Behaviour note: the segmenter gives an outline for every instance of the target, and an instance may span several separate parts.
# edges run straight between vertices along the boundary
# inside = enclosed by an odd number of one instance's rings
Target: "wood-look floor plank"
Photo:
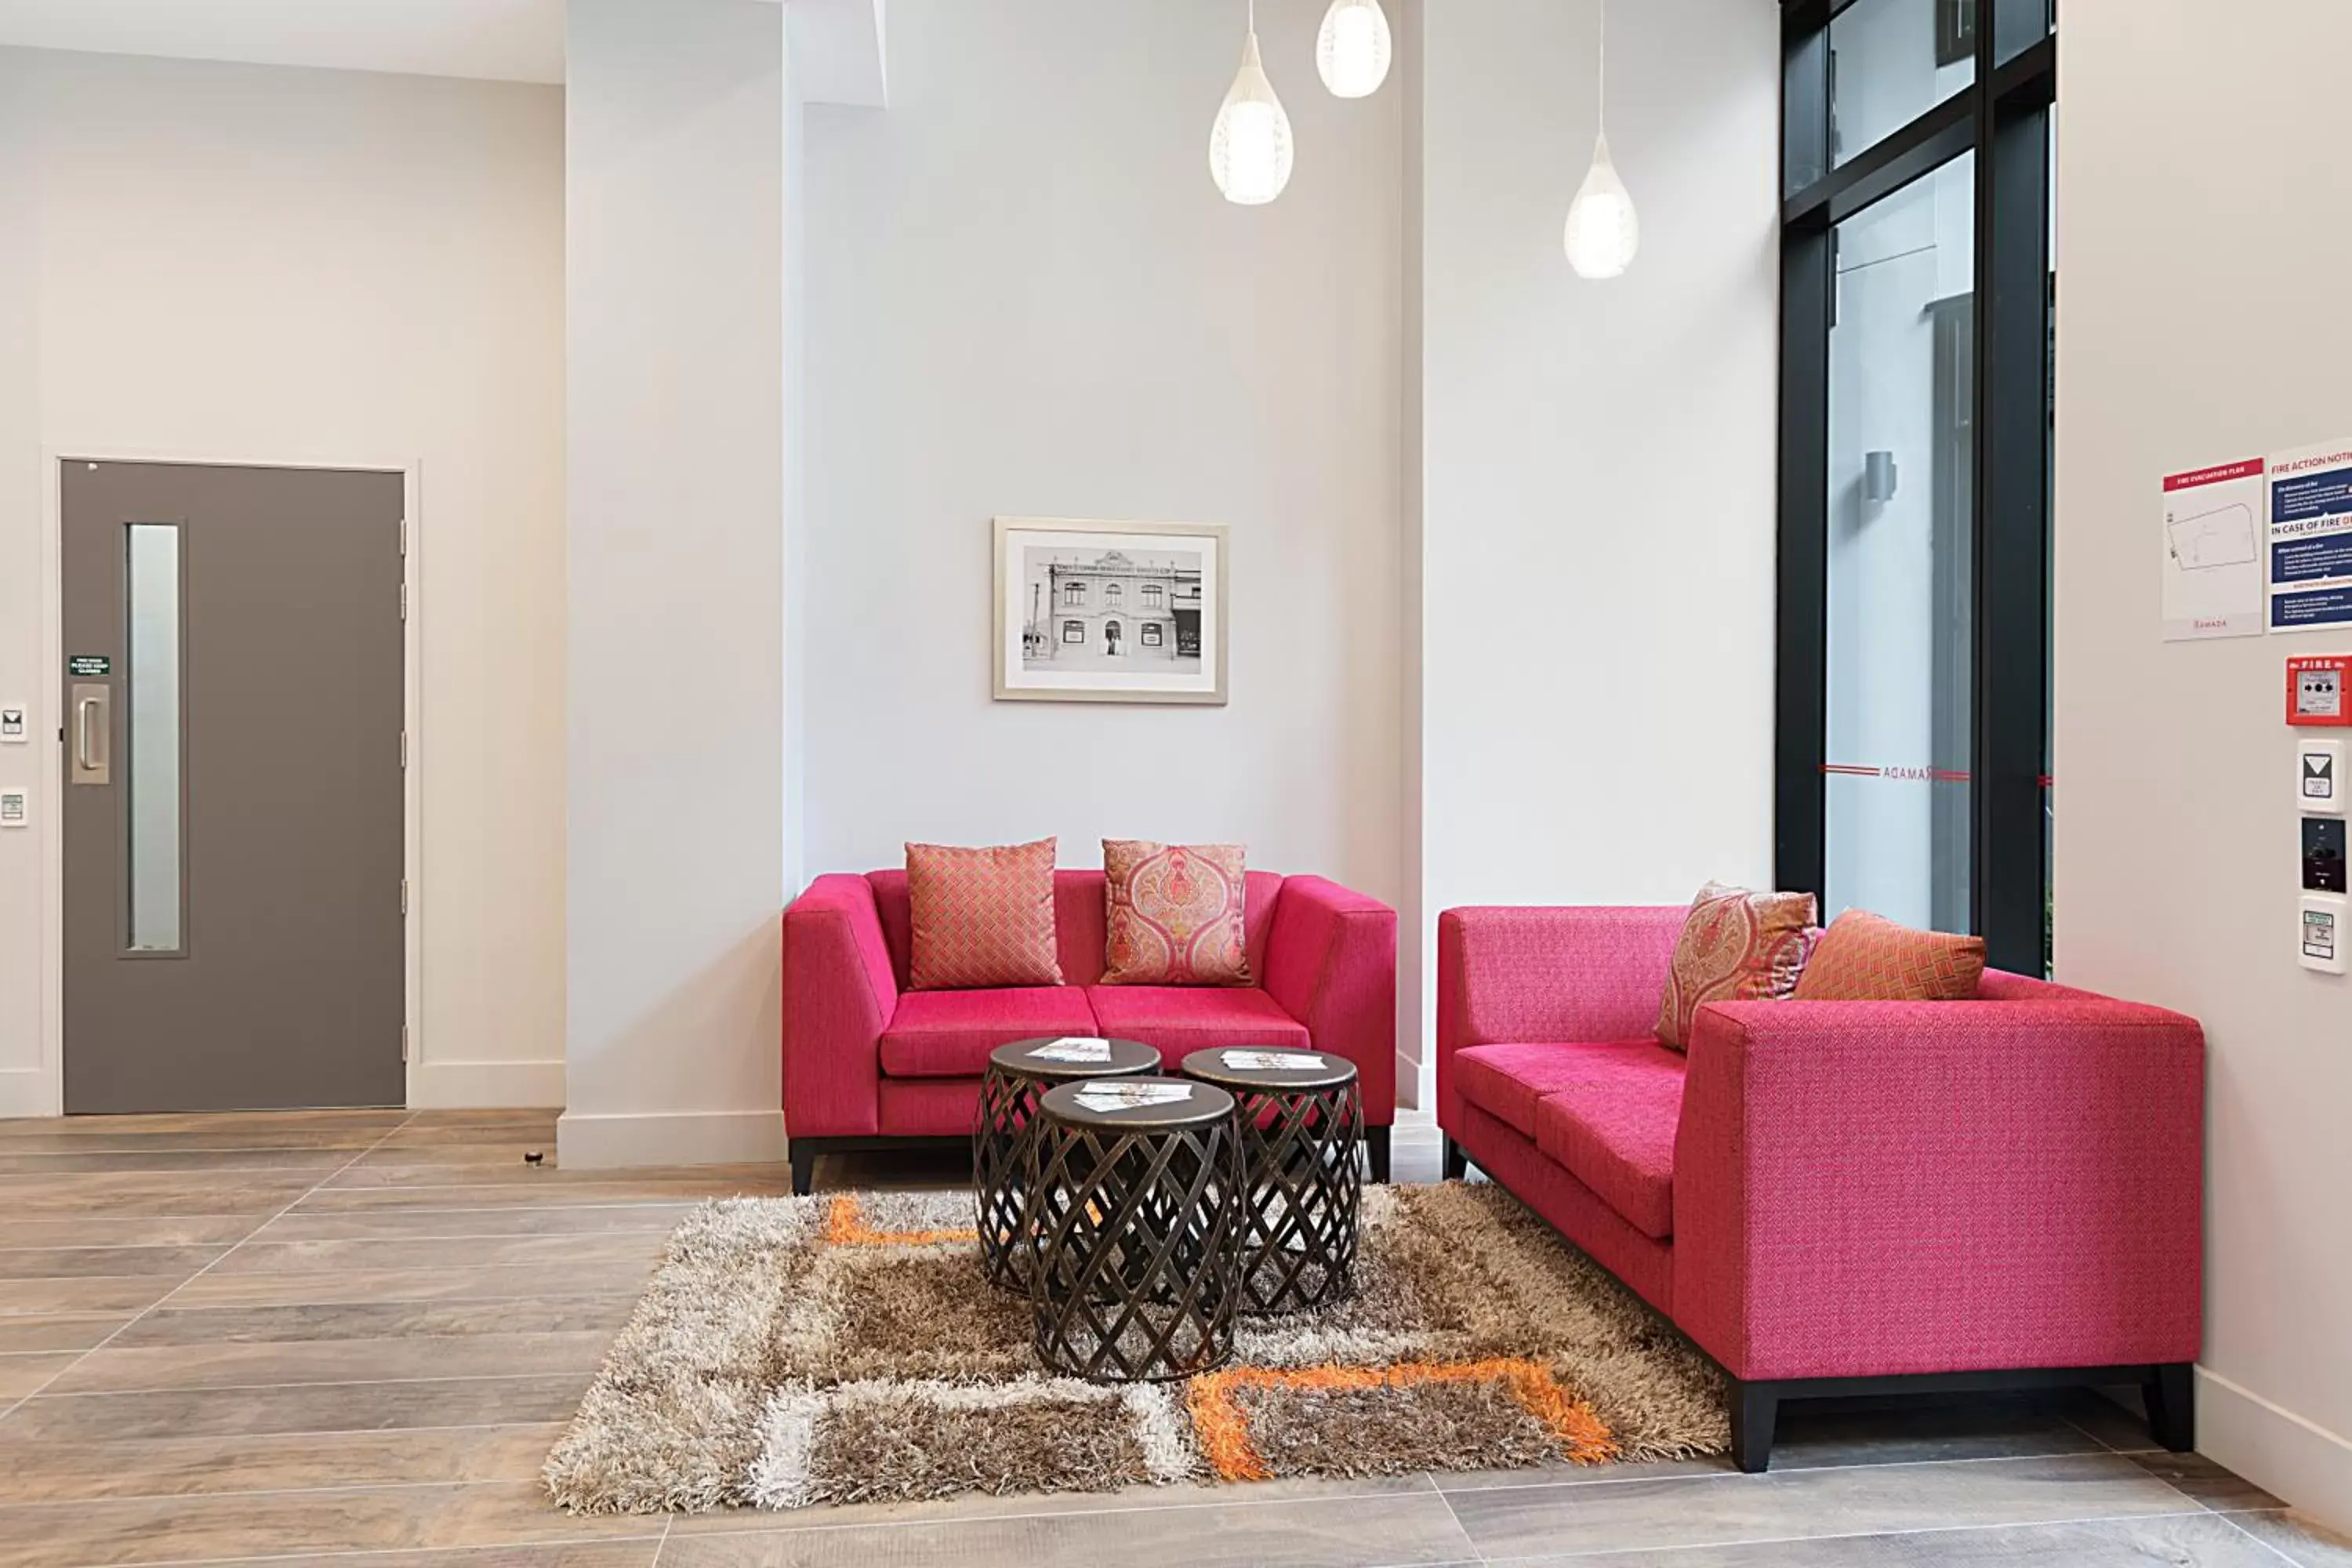
[[[36,1352],[87,1351],[113,1334],[131,1320],[127,1313],[0,1314],[0,1353],[11,1354]]]
[[[2352,1568],[2352,1537],[2292,1510],[2230,1514],[2231,1522],[2302,1568]]]
[[[20,1132],[0,1138],[0,1151],[14,1155],[49,1152],[90,1154],[112,1152],[222,1152],[246,1150],[342,1152],[348,1159],[388,1137],[391,1128],[361,1127],[349,1129],[285,1128],[265,1131],[198,1131],[142,1133],[110,1131],[54,1131]]]
[[[360,1163],[334,1175],[326,1184],[328,1189],[520,1186],[535,1190],[560,1190],[570,1181],[638,1184],[678,1181],[712,1194],[773,1187],[780,1182],[789,1184],[789,1167],[770,1163],[740,1166],[659,1167],[628,1171],[567,1172],[553,1164],[554,1153],[547,1151],[548,1163],[531,1167],[518,1155],[511,1161],[474,1159],[386,1163]]]
[[[258,1235],[223,1258],[212,1271],[215,1276],[328,1271],[541,1267],[551,1269],[654,1261],[663,1253],[660,1237],[641,1231],[589,1235],[278,1241]]]
[[[10,1501],[38,1502],[252,1491],[282,1491],[352,1486],[531,1480],[564,1428],[561,1422],[373,1431],[141,1439],[92,1442],[0,1442],[0,1465]]]
[[[1941,1565],[2025,1568],[2287,1568],[2282,1558],[2220,1516],[2200,1513],[2136,1520],[1944,1530],[1843,1538],[1770,1542],[1658,1552],[1585,1552],[1514,1560],[1511,1568],[1937,1568]]]
[[[270,1111],[195,1112],[13,1119],[0,1120],[0,1140],[26,1136],[124,1135],[196,1133],[213,1138],[305,1131],[352,1131],[370,1129],[384,1133],[413,1121],[413,1113],[398,1109],[336,1110]]]
[[[0,1175],[103,1172],[130,1173],[267,1171],[328,1173],[353,1159],[359,1152],[337,1149],[279,1149],[262,1147],[226,1147],[170,1151],[118,1150],[18,1152],[12,1144],[0,1141]]]
[[[694,1203],[643,1203],[603,1205],[576,1205],[538,1208],[437,1209],[321,1213],[298,1209],[276,1218],[254,1235],[256,1241],[378,1240],[539,1236],[574,1236],[599,1233],[652,1233],[666,1236],[697,1208]]]
[[[341,1269],[277,1273],[214,1271],[190,1280],[173,1296],[173,1307],[255,1306],[437,1300],[545,1300],[640,1294],[658,1258],[651,1253],[636,1263],[586,1264],[555,1268],[536,1265],[361,1270]],[[8,1287],[0,1281],[0,1296]]]
[[[1456,1513],[1482,1556],[1507,1558],[1556,1553],[1562,1539],[1596,1542],[1619,1549],[1660,1549],[1773,1539],[1870,1534],[1957,1526],[2051,1522],[2177,1512],[2197,1506],[2169,1486],[2118,1455],[2097,1455],[1772,1472],[1759,1477],[1721,1475],[1601,1486],[1545,1485],[1447,1493]]]
[[[302,1553],[219,1561],[210,1568],[653,1568],[662,1541],[658,1532],[643,1536],[524,1546],[457,1548],[412,1552],[371,1552],[358,1559],[350,1555]]]
[[[91,1442],[199,1436],[247,1436],[533,1423],[570,1419],[589,1380],[586,1373],[562,1375],[301,1384],[277,1387],[49,1395],[29,1398],[0,1420],[0,1446],[20,1442]]]
[[[383,1140],[378,1147],[383,1150],[444,1148],[461,1150],[481,1146],[515,1144],[539,1148],[551,1156],[556,1131],[556,1117],[552,1113],[541,1117],[519,1116],[516,1120],[489,1122],[405,1126]]]
[[[0,1279],[0,1320],[10,1315],[114,1311],[137,1312],[153,1305],[178,1286],[180,1279],[170,1276]]]
[[[52,1394],[350,1383],[369,1381],[593,1373],[612,1339],[608,1331],[590,1331],[450,1337],[153,1346],[126,1349],[110,1346],[84,1355],[47,1386]]]
[[[501,1208],[541,1208],[570,1205],[608,1205],[652,1202],[691,1203],[738,1196],[778,1197],[790,1195],[789,1174],[762,1168],[766,1173],[759,1177],[646,1176],[606,1171],[593,1179],[575,1173],[552,1173],[552,1179],[429,1186],[371,1185],[349,1189],[331,1184],[303,1196],[291,1212],[300,1214]]]
[[[671,1535],[662,1552],[664,1568],[832,1568],[887,1563],[894,1568],[963,1568],[984,1563],[1021,1564],[1028,1568],[1371,1568],[1453,1563],[1475,1555],[1441,1496],[1425,1493],[1363,1499],[1332,1499],[1093,1512],[1053,1512],[982,1519]]]
[[[184,1279],[220,1257],[226,1248],[219,1247],[73,1247],[0,1249],[0,1279],[18,1279],[106,1277],[167,1276]]]
[[[51,1384],[58,1374],[79,1359],[79,1352],[21,1352],[0,1354],[0,1404],[27,1396]]]
[[[658,1535],[658,1529],[643,1518],[565,1515],[548,1507],[536,1483],[497,1482],[476,1485],[359,1489],[0,1507],[0,1563],[15,1568],[110,1568],[114,1565],[268,1555],[293,1551],[380,1552]]]
[[[201,1173],[101,1172],[0,1175],[0,1212],[18,1220],[89,1215],[103,1216],[268,1215],[286,1206],[315,1185],[316,1173],[253,1172]]]
[[[168,1304],[138,1320],[111,1342],[110,1351],[158,1346],[558,1333],[601,1331],[607,1338],[625,1321],[635,1303],[629,1295],[476,1301],[350,1302],[247,1308],[188,1308]],[[0,1317],[0,1335],[10,1321]],[[27,1344],[18,1348],[66,1348]]]
[[[69,1247],[227,1246],[242,1239],[266,1222],[265,1215],[136,1216],[78,1215],[68,1218],[26,1219],[0,1218],[0,1249]]]

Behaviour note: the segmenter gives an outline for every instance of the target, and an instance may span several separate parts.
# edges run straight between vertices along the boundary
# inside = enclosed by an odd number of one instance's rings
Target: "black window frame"
[[[1084,620],[1078,619],[1065,619],[1062,624],[1061,642],[1065,645],[1085,645],[1088,639]]]
[[[1825,892],[1830,339],[1836,291],[1834,226],[1964,153],[1976,153],[1971,496],[1972,537],[1969,822],[1970,920],[1994,966],[2038,975],[2046,966],[2052,307],[2050,145],[2057,46],[2050,0],[1979,0],[1972,7],[1975,81],[1882,140],[1833,167],[1832,20],[1856,0],[1783,0],[1782,210],[1775,798],[1775,878],[1784,889]],[[1940,55],[1945,18],[1961,10],[1937,0]],[[1827,171],[1791,191],[1792,171]]]

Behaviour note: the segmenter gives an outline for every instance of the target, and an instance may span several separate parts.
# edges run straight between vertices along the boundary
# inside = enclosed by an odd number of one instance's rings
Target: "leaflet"
[[[1161,1106],[1187,1101],[1192,1098],[1193,1086],[1188,1083],[1159,1081],[1148,1082],[1127,1082],[1091,1084],[1073,1097],[1084,1109],[1099,1113]]]
[[[1223,1063],[1230,1070],[1320,1070],[1328,1065],[1326,1058],[1318,1055],[1291,1052],[1237,1049],[1227,1049],[1223,1052]]]
[[[1063,1037],[1032,1049],[1026,1054],[1034,1060],[1090,1064],[1108,1064],[1111,1059],[1110,1041],[1107,1037]]]

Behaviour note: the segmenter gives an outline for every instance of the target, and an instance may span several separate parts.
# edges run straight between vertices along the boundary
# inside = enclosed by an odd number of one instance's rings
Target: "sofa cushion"
[[[1101,870],[1063,869],[1055,872],[1055,886],[1057,954],[1064,984],[1090,985],[1100,980],[1106,953],[1106,876]],[[903,868],[869,872],[880,924],[900,992],[910,988],[911,911],[908,882]],[[1265,973],[1268,941],[1284,878],[1274,872],[1252,869],[1246,873],[1245,943],[1252,973]]]
[[[1027,844],[978,848],[909,843],[905,847],[911,922],[909,983],[911,991],[1055,985],[1063,983],[1056,949],[1055,840],[1048,838]]]
[[[1496,1044],[1458,1049],[1451,1058],[1453,1080],[1462,1097],[1531,1140],[1536,1136],[1536,1106],[1546,1094],[1586,1081],[1591,1077],[1590,1053],[1607,1050],[1628,1051],[1640,1045],[1655,1048],[1655,1041],[1638,1041],[1608,1046],[1577,1046],[1555,1044]]]
[[[1106,839],[1102,844],[1107,881],[1107,951],[1101,984],[1127,985],[1250,985],[1253,982],[1244,943],[1245,850],[1241,845],[1173,846],[1147,841]]]
[[[1673,1164],[1684,1089],[1685,1058],[1652,1041],[1630,1047],[1584,1047],[1582,1079],[1545,1095],[1534,1108],[1535,1139],[1538,1149],[1575,1175],[1637,1230],[1662,1241],[1674,1236]]]
[[[1981,937],[1916,930],[1864,910],[1850,910],[1839,915],[1817,944],[1793,994],[1799,1001],[1954,1001],[1976,997],[1986,965],[1986,942]]]
[[[1695,899],[1676,944],[1660,1005],[1655,1037],[1665,1046],[1686,1049],[1696,1009],[1708,1002],[1787,998],[1795,990],[1809,952],[1818,906],[1811,893],[1757,892],[1709,882]]]
[[[976,1078],[985,1071],[989,1054],[998,1046],[1024,1038],[1097,1033],[1096,1017],[1082,989],[1064,986],[980,990],[909,992],[900,997],[895,1016],[879,1040],[879,1058],[884,1073],[899,1078]]]
[[[1309,1048],[1311,1042],[1306,1026],[1292,1017],[1262,989],[1250,987],[1223,988],[1098,985],[1087,988],[1101,1034],[1136,1040],[1160,1049],[1171,1070],[1185,1052],[1211,1047],[1262,1044],[1288,1048]]]

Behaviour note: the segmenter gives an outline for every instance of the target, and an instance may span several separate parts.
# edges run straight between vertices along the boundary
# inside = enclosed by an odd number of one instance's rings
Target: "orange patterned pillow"
[[[1057,958],[1055,895],[1056,840],[1051,838],[1016,847],[966,848],[908,843],[905,847],[911,916],[910,990],[925,990],[1061,985],[1063,980]]]
[[[1863,910],[1849,910],[1838,916],[1819,942],[1793,994],[1797,1000],[1909,1001],[1948,1001],[1973,999],[1987,963],[1983,938],[1919,931]]]
[[[1686,1050],[1694,1016],[1700,1005],[1707,1002],[1787,998],[1796,987],[1811,945],[1808,932],[1817,914],[1816,900],[1810,893],[1758,892],[1710,883],[1701,889],[1687,916],[1673,958],[1655,1032],[1663,1045]]]
[[[1244,847],[1237,845],[1167,846],[1150,842],[1104,840],[1107,922],[1105,984],[1243,986],[1253,984],[1245,952],[1245,892]]]

